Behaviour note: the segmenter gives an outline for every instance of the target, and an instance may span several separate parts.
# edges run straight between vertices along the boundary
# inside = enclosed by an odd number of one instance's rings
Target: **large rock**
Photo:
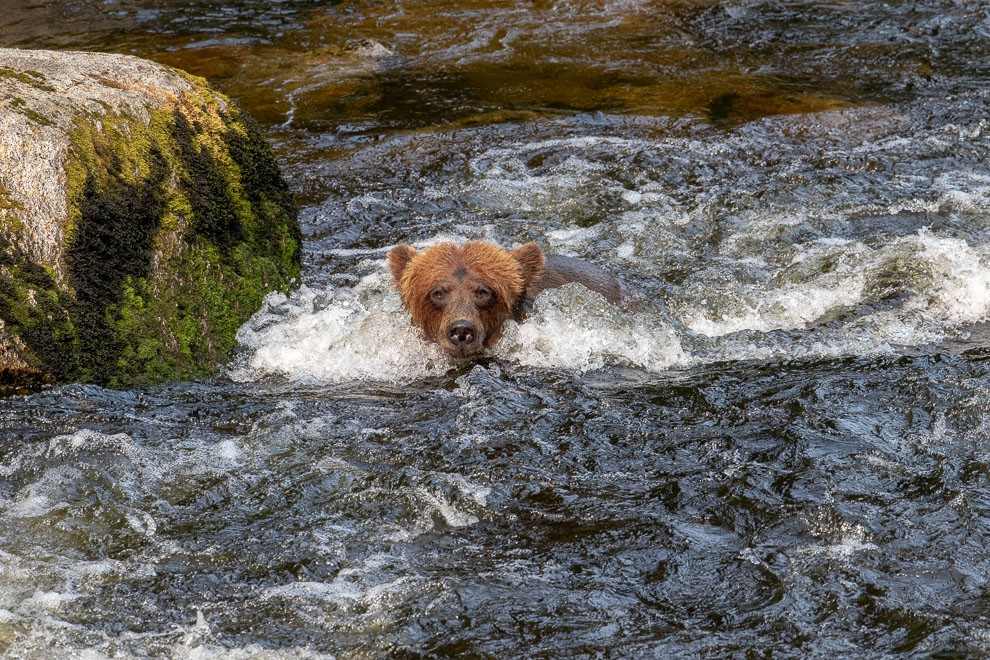
[[[234,347],[236,330],[255,311],[268,291],[288,288],[299,275],[300,230],[290,194],[262,134],[243,112],[199,78],[137,58],[111,54],[0,49],[0,383],[88,381],[121,386],[208,374]]]

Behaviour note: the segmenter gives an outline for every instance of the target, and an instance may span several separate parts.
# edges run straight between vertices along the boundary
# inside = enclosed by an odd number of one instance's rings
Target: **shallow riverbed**
[[[303,287],[289,296],[274,296],[240,332],[240,352],[217,379],[124,392],[77,384],[0,400],[0,651],[10,657],[422,657],[846,657],[990,654],[990,114],[990,7],[986,3],[550,2],[159,2],[90,0],[5,9],[0,37],[4,46],[98,49],[137,54],[201,74],[240,102],[266,128],[300,203],[306,249]],[[579,287],[542,296],[530,321],[510,328],[492,356],[476,365],[451,365],[410,327],[383,263],[388,246],[477,238],[512,245],[535,239],[547,250],[594,261],[645,293],[646,305],[629,315]]]

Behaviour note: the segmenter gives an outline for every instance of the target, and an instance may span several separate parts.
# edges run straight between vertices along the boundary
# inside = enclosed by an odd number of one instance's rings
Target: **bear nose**
[[[459,320],[451,324],[448,331],[448,337],[452,343],[456,346],[468,345],[474,341],[476,334],[475,326],[469,321],[465,320]]]

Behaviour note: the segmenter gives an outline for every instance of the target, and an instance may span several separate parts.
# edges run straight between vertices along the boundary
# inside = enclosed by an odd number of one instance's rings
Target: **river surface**
[[[132,53],[200,74],[241,103],[265,128],[300,204],[305,242],[303,286],[289,296],[274,295],[241,331],[238,356],[215,379],[124,392],[74,384],[0,400],[0,653],[11,658],[187,657],[265,658],[985,657],[990,649],[990,2],[728,1],[394,2],[77,0],[3,7],[0,45]],[[511,325],[493,355],[474,365],[452,365],[410,327],[383,263],[389,245],[479,238],[510,246],[534,239],[547,250],[596,262],[645,294],[641,310],[627,314],[582,288],[563,288],[541,297],[530,321]]]

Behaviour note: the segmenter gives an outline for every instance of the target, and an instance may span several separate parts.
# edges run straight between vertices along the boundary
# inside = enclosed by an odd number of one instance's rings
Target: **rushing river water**
[[[394,2],[72,0],[4,8],[0,37],[3,46],[96,49],[138,54],[205,76],[245,106],[266,127],[301,206],[306,243],[304,285],[290,296],[274,296],[240,332],[240,353],[219,378],[131,392],[70,385],[0,400],[0,652],[9,657],[790,657],[975,657],[990,654],[990,87],[990,4],[947,0],[908,2],[638,2]],[[512,245],[530,240],[605,267],[647,295],[643,309],[629,315],[579,287],[542,296],[530,321],[511,327],[493,355],[475,366],[452,366],[410,327],[383,263],[389,245],[474,237]]]

